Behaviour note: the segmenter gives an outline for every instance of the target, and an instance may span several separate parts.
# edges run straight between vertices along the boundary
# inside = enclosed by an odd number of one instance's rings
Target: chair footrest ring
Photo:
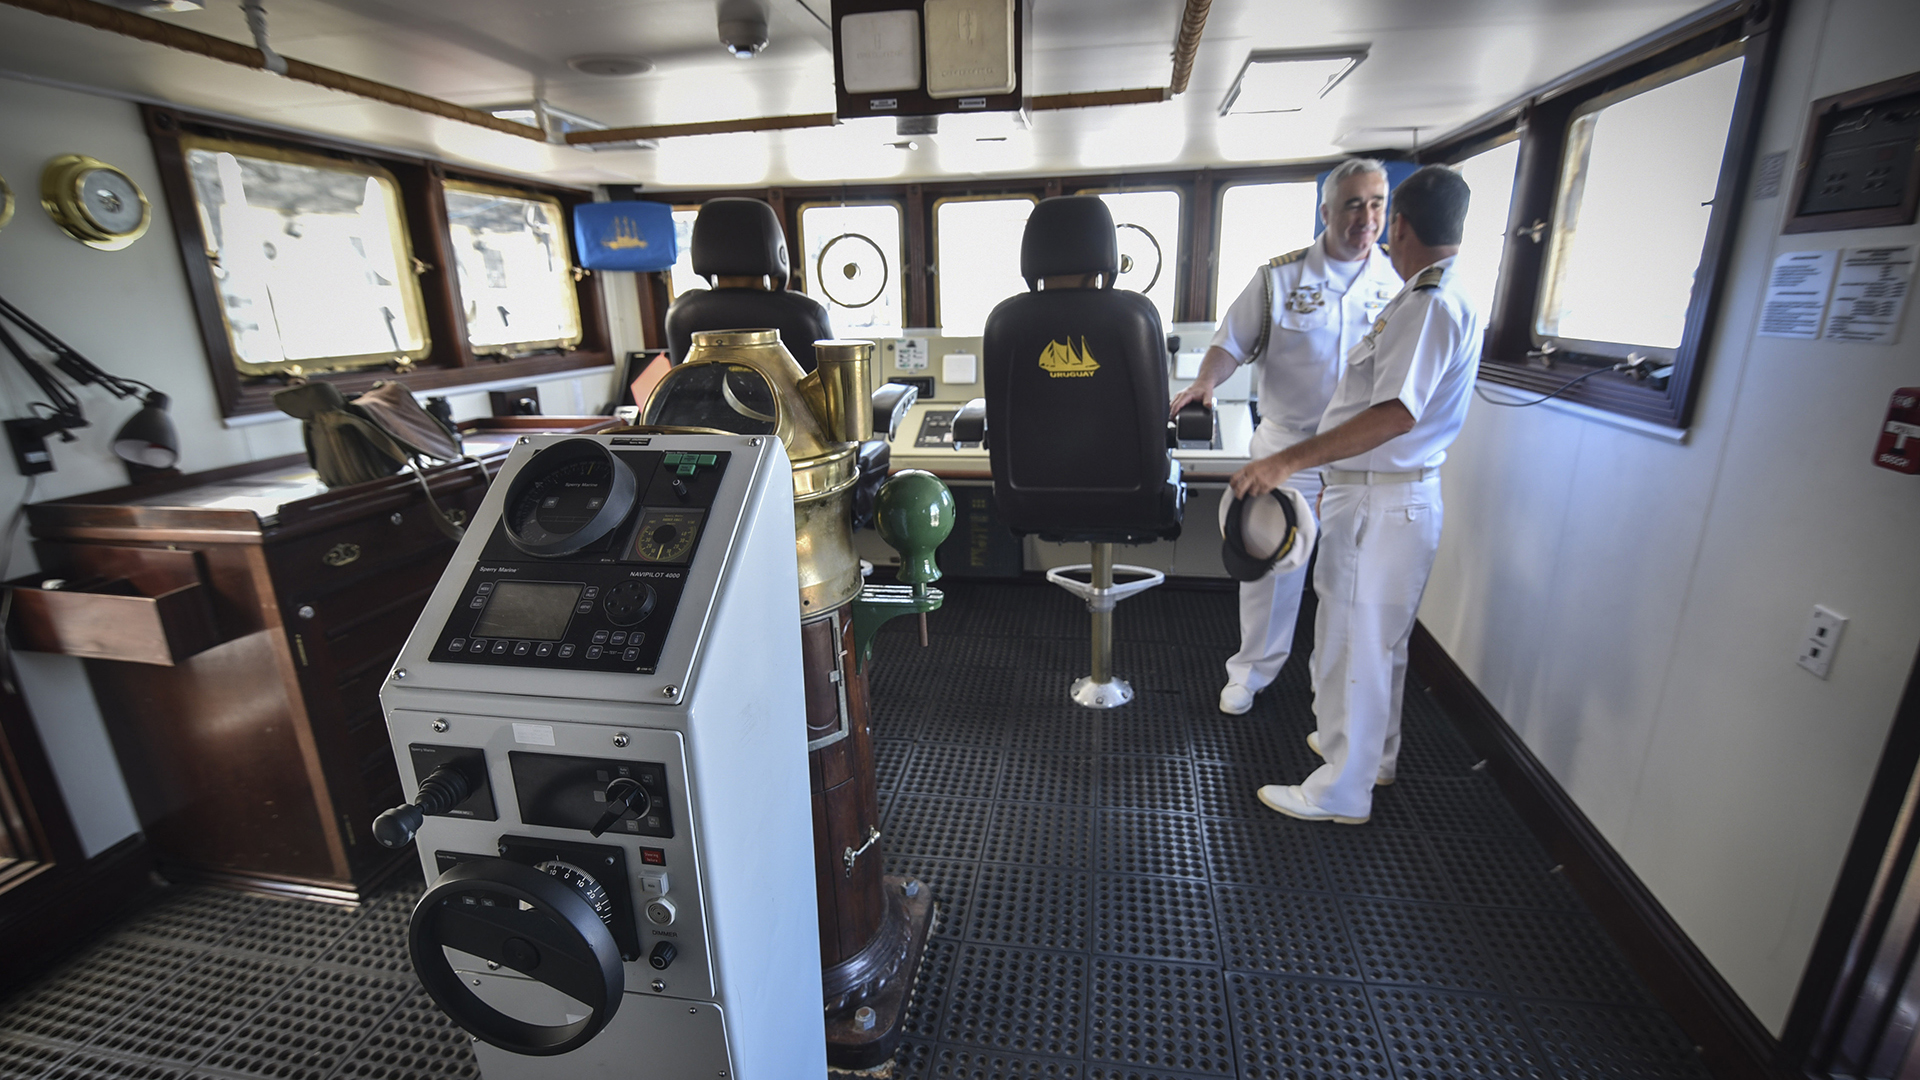
[[[1112,567],[1116,576],[1122,573],[1143,575],[1137,580],[1122,582],[1103,588],[1066,576],[1071,573],[1083,572],[1092,573],[1091,563],[1057,567],[1046,572],[1047,580],[1081,597],[1091,612],[1111,612],[1119,601],[1163,583],[1166,577],[1163,572],[1145,567],[1117,564]]]

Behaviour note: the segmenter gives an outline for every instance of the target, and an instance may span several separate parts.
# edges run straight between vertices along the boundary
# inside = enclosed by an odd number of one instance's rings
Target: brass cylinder
[[[873,342],[840,339],[815,342],[818,379],[824,413],[822,419],[830,433],[840,440],[859,444],[873,436],[872,408],[870,400],[869,379]]]
[[[670,390],[672,382],[707,364],[729,364],[753,369],[767,380],[776,406],[775,433],[787,450],[793,472],[796,545],[803,617],[830,611],[853,599],[861,590],[860,560],[853,544],[851,525],[852,496],[858,479],[857,442],[844,436],[832,415],[828,385],[844,388],[848,380],[857,380],[860,389],[845,397],[841,414],[864,418],[871,434],[871,418],[864,388],[871,342],[832,342],[833,375],[806,374],[780,343],[777,331],[766,329],[697,332],[687,358],[656,387],[645,414],[650,421],[674,423],[679,418],[655,415],[654,403]]]

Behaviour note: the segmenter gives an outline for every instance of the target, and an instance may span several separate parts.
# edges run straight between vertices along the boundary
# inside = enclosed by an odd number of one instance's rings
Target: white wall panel
[[[1671,445],[1568,415],[1477,406],[1445,475],[1449,531],[1421,617],[1760,1018],[1778,1031],[1790,1006],[1920,638],[1920,573],[1911,564],[1912,537],[1920,534],[1920,482],[1870,466],[1871,448],[1891,390],[1914,383],[1920,336],[1909,313],[1900,345],[1884,347],[1754,338],[1753,326],[1773,256],[1781,251],[1920,241],[1920,228],[1778,236],[1790,194],[1747,204],[1695,424],[1686,445]],[[1893,0],[1806,0],[1793,8],[1758,151],[1797,154],[1810,100],[1920,69],[1920,8]],[[1812,604],[1825,603],[1852,618],[1827,682],[1793,664]],[[1566,508],[1556,524],[1541,511],[1558,500]]]

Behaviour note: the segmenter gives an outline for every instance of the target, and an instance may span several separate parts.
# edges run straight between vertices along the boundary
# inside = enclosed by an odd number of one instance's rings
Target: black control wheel
[[[629,580],[613,587],[603,597],[602,606],[608,620],[617,626],[631,626],[643,621],[654,609],[658,595],[651,585],[642,582]]]
[[[416,905],[410,924],[409,953],[418,978],[444,1012],[472,1034],[505,1050],[523,1055],[552,1056],[575,1050],[593,1038],[614,1017],[624,990],[623,958],[605,921],[579,887],[545,870],[497,858],[465,860],[442,874]],[[589,1009],[585,1018],[563,1025],[535,1025],[504,1014],[476,996],[448,961],[443,945],[511,968],[576,1000]]]

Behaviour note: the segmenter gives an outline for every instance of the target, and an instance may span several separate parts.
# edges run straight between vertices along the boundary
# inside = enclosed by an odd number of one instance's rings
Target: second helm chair
[[[677,298],[667,312],[665,324],[671,360],[676,364],[686,356],[696,331],[767,328],[778,330],[782,343],[806,372],[815,368],[813,342],[834,337],[823,305],[802,293],[787,291],[790,269],[784,232],[773,208],[760,200],[730,197],[711,199],[701,207],[692,229],[691,256],[694,271],[710,282],[723,277],[771,279],[772,288],[730,286],[690,291]]]

